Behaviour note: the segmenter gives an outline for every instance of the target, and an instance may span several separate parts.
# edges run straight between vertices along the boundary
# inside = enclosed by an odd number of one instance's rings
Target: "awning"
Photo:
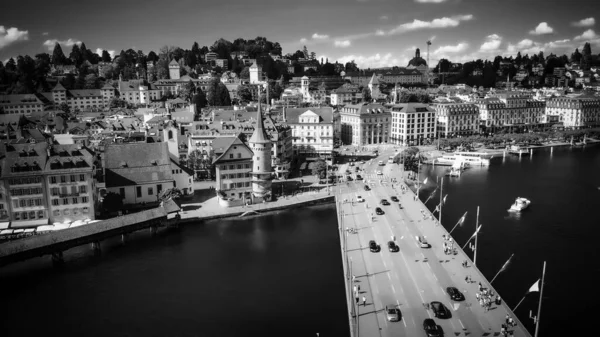
[[[0,222],[0,230],[7,229],[9,227],[10,223],[11,222]]]
[[[35,227],[36,226],[48,225],[48,219],[36,219],[34,220],[30,220],[12,221],[11,225],[11,229],[12,228]]]

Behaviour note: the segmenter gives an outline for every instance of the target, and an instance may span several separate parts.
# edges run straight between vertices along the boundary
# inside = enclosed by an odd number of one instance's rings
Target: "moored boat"
[[[511,206],[509,210],[509,211],[514,212],[519,212],[525,209],[530,205],[531,201],[525,198],[520,197],[519,196]]]

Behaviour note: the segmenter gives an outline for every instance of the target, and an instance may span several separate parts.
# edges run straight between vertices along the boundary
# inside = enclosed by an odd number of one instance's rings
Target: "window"
[[[88,197],[82,197],[82,203],[87,203],[88,201]]]
[[[41,206],[42,204],[42,199],[34,199],[35,206]]]
[[[66,176],[60,176],[60,182],[62,183],[66,183]]]
[[[229,158],[232,159],[234,158],[234,154],[229,154]]]
[[[20,220],[21,216],[20,217],[21,213],[19,212],[15,212],[14,215],[14,219],[16,220]]]
[[[64,198],[62,199],[63,205],[68,205],[69,203],[68,202],[68,198]]]
[[[43,210],[39,210],[38,212],[37,210],[37,218],[40,219],[44,218],[45,216],[45,214]]]
[[[78,199],[79,198],[76,197],[72,198],[72,200],[73,204],[77,204],[78,203]]]
[[[71,175],[70,178],[70,182],[76,182],[76,176],[75,175]]]
[[[29,218],[31,219],[35,219],[36,217],[36,212],[34,211],[30,211],[29,214]]]
[[[80,174],[79,177],[79,178],[81,182],[85,181],[85,175],[84,174]]]
[[[148,195],[153,195],[153,188],[152,187],[148,187]]]
[[[22,207],[26,207],[26,201],[25,199],[21,199],[20,201],[19,199],[19,206]]]
[[[57,182],[57,180],[55,176],[52,176],[51,178],[51,182],[52,184],[56,184]]]
[[[136,186],[136,195],[138,198],[142,197],[142,187],[140,186]]]
[[[125,190],[124,188],[120,188],[119,193],[124,199],[125,196]]]
[[[242,154],[240,153],[238,153],[237,156],[238,159],[241,159],[242,158]]]
[[[162,184],[158,184],[157,187],[157,194],[160,194],[162,190]]]
[[[22,212],[22,218],[23,220],[27,220],[28,218],[28,212]]]
[[[58,206],[59,204],[59,199],[53,199],[52,201],[52,205],[54,206]]]
[[[86,186],[79,186],[79,193],[86,193]]]

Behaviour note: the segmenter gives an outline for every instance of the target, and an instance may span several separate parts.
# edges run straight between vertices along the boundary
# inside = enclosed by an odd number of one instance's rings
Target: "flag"
[[[528,293],[533,292],[539,292],[539,284],[540,280],[538,279],[539,280],[535,282],[530,288],[528,292]]]
[[[435,210],[434,208],[434,213],[437,212],[441,211],[440,210],[439,204],[438,206],[436,206]]]
[[[445,195],[443,199],[443,204],[447,203],[446,202],[446,199],[448,195]]]
[[[425,178],[425,180],[423,182],[424,185],[428,183],[427,182],[428,178]]]
[[[463,225],[466,218],[467,212],[465,212],[465,214],[459,219],[458,223],[461,227]]]
[[[473,239],[478,233],[481,227],[481,225],[479,225],[479,226],[469,240]]]
[[[500,271],[497,273],[500,273],[506,270],[506,269],[509,265],[511,260],[514,255],[513,253],[502,267]]]

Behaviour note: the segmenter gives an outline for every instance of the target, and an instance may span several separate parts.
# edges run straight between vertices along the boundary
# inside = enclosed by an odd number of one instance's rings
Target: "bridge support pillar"
[[[152,236],[155,236],[157,233],[158,228],[157,225],[154,225],[150,226],[150,232]]]
[[[127,241],[128,237],[128,234],[121,234],[121,241],[122,245],[125,245]]]
[[[63,264],[64,262],[63,256],[63,252],[61,251],[53,253],[52,254],[52,261],[54,266],[59,266]]]
[[[91,243],[91,248],[93,251],[94,255],[100,255],[101,251],[100,241],[96,241]]]

